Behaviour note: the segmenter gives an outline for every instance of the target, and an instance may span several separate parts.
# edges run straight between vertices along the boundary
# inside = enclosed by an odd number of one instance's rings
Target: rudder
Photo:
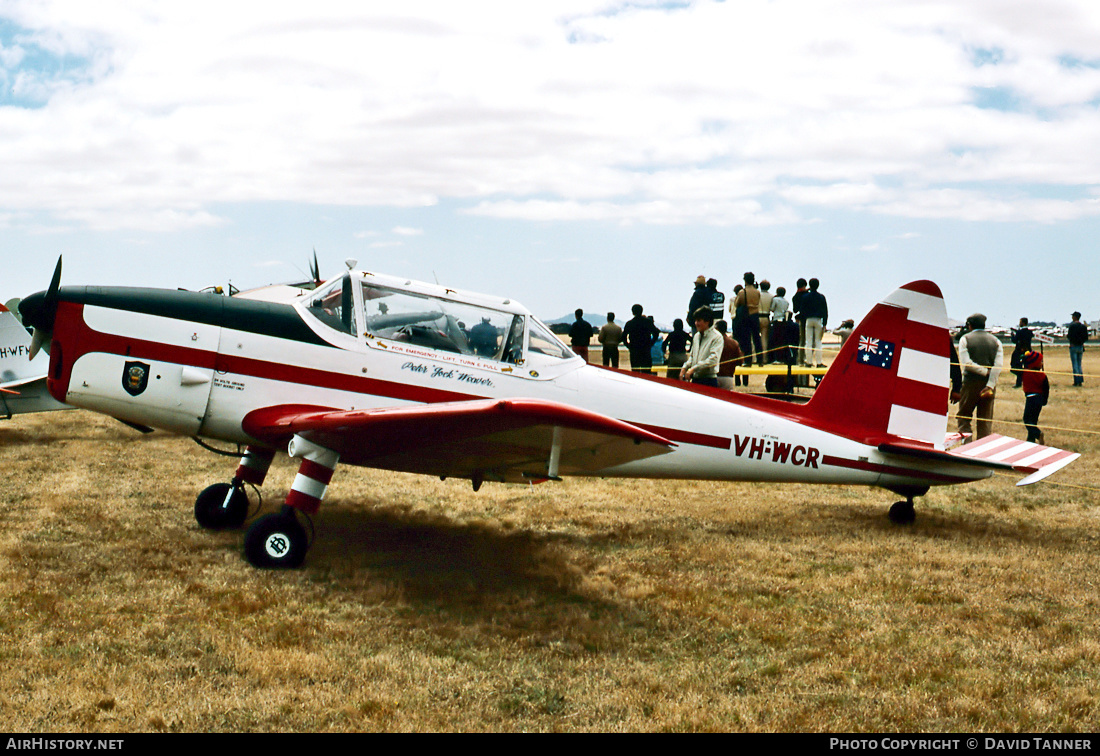
[[[917,281],[902,286],[873,308],[851,334],[804,410],[807,421],[847,437],[876,445],[895,436],[927,442],[937,449],[943,450],[948,418],[950,343],[946,309],[939,286],[930,281]]]

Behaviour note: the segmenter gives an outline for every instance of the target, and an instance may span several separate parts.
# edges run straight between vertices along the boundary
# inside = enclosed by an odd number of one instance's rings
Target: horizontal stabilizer
[[[1017,486],[1027,485],[1043,479],[1076,460],[1081,454],[997,434],[993,434],[953,450],[949,453],[961,459],[983,460],[1009,466],[1017,472],[1026,473],[1027,477],[1017,482]]]
[[[878,444],[879,451],[896,455],[947,462],[967,464],[979,467],[1007,470],[1013,469],[1012,464],[975,457],[968,457],[959,455],[952,451],[942,451],[935,448],[930,444],[903,438],[897,438],[887,442]]]

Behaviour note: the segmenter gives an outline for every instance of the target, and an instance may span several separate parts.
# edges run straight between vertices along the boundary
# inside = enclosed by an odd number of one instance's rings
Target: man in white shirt
[[[682,380],[718,388],[717,372],[724,344],[723,336],[713,326],[714,316],[709,307],[699,307],[693,315],[696,329],[693,339],[692,348],[687,361],[680,372]]]

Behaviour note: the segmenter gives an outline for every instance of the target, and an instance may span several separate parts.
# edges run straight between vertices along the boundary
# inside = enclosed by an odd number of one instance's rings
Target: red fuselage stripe
[[[727,450],[731,448],[732,439],[689,431],[667,428],[635,422],[633,425],[669,439],[677,443],[684,443],[710,447]]]
[[[896,475],[946,483],[955,483],[971,481],[973,478],[936,473],[909,468],[891,466],[859,460],[852,460],[829,455],[825,455],[821,458],[823,464],[865,471]]]

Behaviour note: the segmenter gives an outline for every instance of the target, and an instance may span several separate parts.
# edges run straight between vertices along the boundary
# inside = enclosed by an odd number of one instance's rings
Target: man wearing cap
[[[707,288],[707,280],[703,275],[699,275],[695,281],[695,287],[692,295],[690,299],[688,308],[686,322],[692,324],[692,329],[694,332],[694,315],[698,308],[705,306],[709,308],[712,296],[710,291]]]
[[[1088,330],[1086,325],[1080,321],[1081,313],[1076,311],[1071,314],[1072,321],[1067,330],[1067,337],[1070,345],[1069,349],[1071,365],[1073,376],[1073,386],[1083,386],[1083,378],[1082,361],[1085,342],[1088,340]]]
[[[978,417],[976,433],[971,440],[979,439],[991,434],[997,380],[1003,364],[1003,347],[1000,340],[985,330],[986,317],[976,312],[967,319],[968,332],[960,338],[958,351],[962,377],[961,395],[957,413],[958,431],[962,434],[971,434],[971,420],[976,408]]]

